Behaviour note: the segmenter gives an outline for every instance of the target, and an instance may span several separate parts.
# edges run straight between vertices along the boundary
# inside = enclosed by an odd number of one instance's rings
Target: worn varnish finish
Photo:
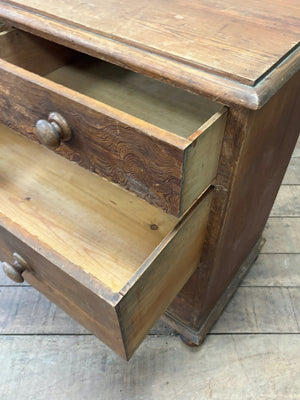
[[[44,1],[30,0],[4,1],[4,3],[13,4],[22,9],[29,10],[48,16],[52,19],[65,22],[72,26],[76,26],[131,45],[135,47],[151,51],[186,64],[190,64],[252,85],[294,47],[298,44],[300,31],[297,16],[298,7],[296,0],[290,0],[284,4],[277,1],[266,1],[258,7],[256,0],[252,0],[246,4],[232,0],[223,6],[213,0],[208,0],[200,3],[195,1],[190,2],[188,8],[184,2],[178,0],[161,4],[158,0],[152,1],[150,6],[145,0],[139,3],[139,12],[136,11],[136,4],[134,0],[126,1],[126,8],[118,1],[112,1],[108,4],[104,1],[90,1],[88,5],[77,2],[71,4],[61,0],[57,0],[46,7]],[[285,35],[280,34],[285,29]],[[111,23],[112,18],[116,23]]]
[[[230,109],[229,122],[226,130],[217,179],[218,189],[215,193],[211,211],[208,232],[200,266],[168,310],[170,316],[198,332],[213,307],[238,270],[241,264],[261,234],[274,201],[299,134],[300,118],[299,110],[300,106],[300,77],[299,72],[286,86],[279,91],[267,105],[258,112],[254,112],[236,108]]]
[[[70,25],[76,26],[131,45],[135,47],[154,52],[175,60],[211,71],[252,85],[298,43],[300,31],[299,25],[296,17],[298,8],[296,0],[289,0],[283,4],[278,1],[268,0],[258,6],[257,1],[251,0],[246,4],[232,0],[223,5],[213,0],[207,0],[200,3],[196,1],[190,1],[187,8],[186,3],[179,0],[162,3],[158,0],[151,1],[151,5],[145,0],[140,1],[138,13],[136,0],[126,0],[126,7],[117,0],[108,2],[92,0],[87,4],[78,2],[58,0],[46,5],[44,1],[32,0],[10,0],[3,3],[13,4],[22,9],[28,10],[49,16],[54,20],[63,21]],[[285,36],[281,34],[285,29]]]
[[[195,131],[187,132],[185,136],[169,132],[90,97],[92,90],[88,87],[97,85],[97,75],[91,74],[88,82],[84,71],[75,79],[80,80],[80,75],[86,84],[74,83],[74,90],[62,86],[50,80],[27,71],[5,61],[7,51],[1,49],[3,56],[0,60],[0,83],[2,89],[0,93],[0,120],[33,140],[37,140],[35,127],[38,120],[47,119],[48,114],[55,111],[65,118],[72,132],[72,139],[60,145],[56,152],[88,169],[101,175],[135,193],[149,202],[177,216],[182,215],[215,178],[226,118],[226,110],[219,105],[212,104],[205,99],[198,101],[199,125],[192,123]],[[180,112],[180,94],[171,90],[169,96],[177,95],[178,101],[164,105],[168,98],[166,86],[149,82],[150,91],[146,92],[144,103],[149,115],[156,112],[147,96],[158,97],[155,91],[166,90],[165,96],[161,96],[161,120],[166,113],[166,120],[172,118],[172,114]],[[17,39],[21,34],[14,31],[8,33],[12,48],[16,53],[20,50]],[[46,59],[50,58],[50,64],[45,61],[46,71],[42,63],[41,74],[48,72],[51,65],[52,49]],[[37,44],[31,36],[24,34],[24,42],[33,43],[34,47],[40,45],[40,39]],[[195,104],[190,111],[187,106],[185,119],[196,114]],[[120,83],[112,81],[106,91],[110,94]],[[62,61],[60,55],[64,53],[59,45],[58,61],[53,67],[57,69]],[[134,85],[124,101],[129,101],[135,94]],[[63,75],[57,71],[52,75],[60,82]],[[65,63],[72,55],[67,50]],[[83,89],[83,94],[76,91],[81,85]],[[187,125],[182,117],[182,129]],[[101,68],[98,80],[101,81]],[[34,72],[38,72],[35,63]],[[140,99],[133,99],[133,104]],[[156,88],[151,94],[152,86]]]
[[[162,5],[143,1],[139,6],[139,13],[135,9],[137,3],[133,0],[126,2],[126,7],[116,1],[107,4],[103,1],[86,4],[79,3],[74,8],[74,2],[55,1],[50,7],[42,2],[32,0],[28,3],[24,1],[3,2],[0,14],[24,29],[78,49],[84,48],[86,52],[117,63],[185,87],[197,92],[201,92],[224,101],[238,103],[253,108],[261,107],[281,85],[299,68],[299,59],[292,56],[293,72],[290,71],[290,62],[287,57],[291,51],[296,50],[299,42],[299,19],[297,1],[291,0],[283,5],[278,1],[267,1],[258,4],[256,0],[246,3],[236,2],[223,8],[217,1],[209,0],[204,3],[194,1],[187,6],[183,1],[167,2]],[[283,58],[284,81],[281,80],[275,68]],[[273,83],[269,86],[269,80],[264,80],[256,89],[251,88],[269,72]],[[273,82],[273,72],[276,76]]]

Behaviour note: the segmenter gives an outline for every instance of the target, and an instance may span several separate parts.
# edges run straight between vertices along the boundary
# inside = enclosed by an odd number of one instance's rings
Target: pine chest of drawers
[[[283,7],[276,0],[270,10],[263,1],[254,14],[254,5],[234,1],[231,8],[223,8],[215,2],[167,2],[163,4],[93,0],[88,3],[57,0],[48,5],[43,0],[0,1],[0,17],[4,24],[0,33],[0,253],[3,270],[16,282],[26,280],[81,323],[123,357],[129,359],[152,326],[161,317],[179,332],[187,343],[199,345],[258,253],[261,234],[275,198],[297,138],[300,126],[299,25],[295,0]]]

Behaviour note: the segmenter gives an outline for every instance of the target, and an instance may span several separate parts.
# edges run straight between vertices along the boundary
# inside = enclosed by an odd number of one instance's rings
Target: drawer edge
[[[197,198],[202,191],[211,184],[212,184],[217,174],[218,165],[221,151],[227,119],[228,110],[225,106],[223,109],[211,117],[193,136],[193,141],[185,151],[183,171],[183,177],[180,206],[180,215],[186,211]]]
[[[207,227],[213,190],[209,190],[200,200],[178,225],[155,250],[128,284],[121,291],[123,295],[117,306],[117,311],[120,316],[120,322],[126,348],[126,352],[129,359],[152,327],[160,317],[182,288],[199,264]],[[134,304],[138,305],[133,309]]]

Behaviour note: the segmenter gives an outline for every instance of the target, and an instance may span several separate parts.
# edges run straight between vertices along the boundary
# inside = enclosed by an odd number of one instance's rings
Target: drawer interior
[[[59,45],[34,36],[16,31],[8,34],[7,39],[0,49],[0,57],[48,79],[115,108],[167,131],[174,133],[180,137],[188,138],[216,113],[221,110],[222,106],[203,97],[189,93],[186,91],[112,64],[66,48]],[[2,32],[3,40],[6,32]]]
[[[86,170],[0,124],[0,260],[12,263],[12,254],[17,251],[30,266],[23,274],[26,281],[33,285],[117,352],[125,358],[130,358],[145,336],[189,278],[199,263],[207,225],[211,199],[210,190],[181,218],[170,215],[103,178]]]
[[[221,109],[220,105],[201,97],[145,76],[109,63],[81,54],[77,54],[72,63],[61,67],[47,75],[48,79],[84,94],[161,128],[174,133],[181,137],[187,138],[192,134],[217,111]]]
[[[70,261],[81,266],[86,272],[102,282],[114,292],[119,292],[156,247],[178,222],[175,218],[100,177],[91,173],[35,144],[8,129],[1,126],[0,133],[0,211],[3,216],[22,227],[29,235],[34,236]]]

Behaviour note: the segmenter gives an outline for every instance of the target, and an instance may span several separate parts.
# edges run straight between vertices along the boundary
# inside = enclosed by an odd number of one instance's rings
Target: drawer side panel
[[[197,267],[199,263],[206,232],[211,201],[212,192],[206,194],[204,199],[198,203],[190,213],[172,233],[156,250],[148,259],[144,265],[127,287],[123,288],[121,294],[125,294],[118,305],[117,310],[120,315],[120,321],[124,337],[128,358],[132,357],[131,356],[155,322],[156,322]]]

